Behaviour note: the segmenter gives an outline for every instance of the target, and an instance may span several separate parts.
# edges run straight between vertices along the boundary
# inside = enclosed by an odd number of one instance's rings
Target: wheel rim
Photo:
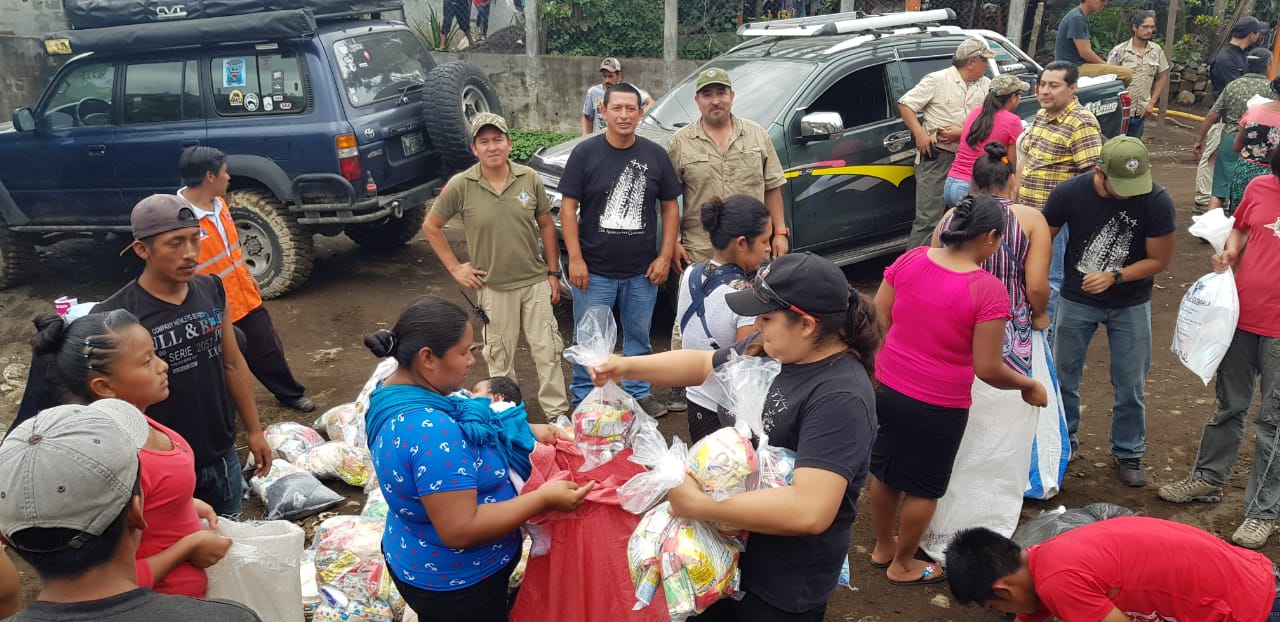
[[[271,243],[271,238],[265,229],[249,219],[237,219],[236,226],[241,245],[242,254],[247,268],[251,276],[260,284],[269,279],[277,259]]]
[[[473,85],[468,85],[463,88],[461,95],[462,112],[469,125],[472,123],[477,115],[491,111],[489,103],[482,90]]]

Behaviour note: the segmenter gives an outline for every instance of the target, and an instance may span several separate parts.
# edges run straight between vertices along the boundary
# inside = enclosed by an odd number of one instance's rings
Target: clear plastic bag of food
[[[689,475],[695,479],[707,493],[718,500],[723,500],[734,494],[752,489],[758,467],[756,453],[749,440],[733,428],[722,428],[703,438],[690,449],[687,463]]]
[[[668,613],[673,622],[680,622],[703,612],[718,600],[737,596],[740,591],[740,575],[738,560],[741,549],[737,541],[723,536],[713,527],[701,521],[676,519],[665,535],[661,551],[662,586],[668,607]]]
[[[375,487],[369,492],[364,506],[361,512],[361,516],[385,520],[389,511],[389,506],[385,499],[384,493],[380,487]]]
[[[325,486],[310,473],[281,459],[274,459],[267,476],[251,478],[250,483],[251,489],[262,499],[266,507],[268,520],[295,520],[316,514],[343,502],[343,497]]]
[[[575,442],[584,454],[583,472],[591,470],[609,461],[628,446],[638,422],[656,422],[644,412],[637,401],[616,384],[611,381],[592,390],[574,410],[572,417]],[[606,362],[612,354],[617,341],[617,328],[610,308],[594,305],[588,309],[576,328],[576,344],[566,349],[564,355],[569,362],[589,368],[596,367]]]
[[[684,481],[688,458],[688,448],[680,437],[674,437],[669,447],[657,427],[643,423],[633,436],[631,444],[633,452],[628,459],[649,469],[645,472],[637,474],[617,489],[622,508],[635,514],[643,514],[662,500],[668,491]]]
[[[267,427],[263,434],[270,448],[275,452],[278,457],[295,464],[300,455],[312,448],[323,443],[324,439],[315,430],[295,422],[288,421],[273,424]]]
[[[317,429],[322,429],[330,441],[343,441],[355,446],[363,447],[367,446],[366,433],[364,427],[364,415],[357,407],[357,403],[348,403],[333,407],[317,418],[313,425]]]
[[[650,604],[662,580],[661,551],[664,536],[675,519],[669,514],[669,503],[663,502],[648,511],[642,518],[628,540],[627,554],[636,603],[632,610],[642,610]]]
[[[368,450],[343,441],[330,441],[311,448],[299,457],[296,464],[322,480],[339,479],[352,486],[364,487],[373,476],[372,460]]]
[[[758,469],[749,485],[751,489],[786,486],[791,484],[796,455],[791,450],[770,446],[763,422],[763,414],[769,390],[781,369],[781,363],[773,358],[734,355],[713,373],[725,393],[725,407],[735,418],[734,428],[746,438],[757,438],[756,453]]]

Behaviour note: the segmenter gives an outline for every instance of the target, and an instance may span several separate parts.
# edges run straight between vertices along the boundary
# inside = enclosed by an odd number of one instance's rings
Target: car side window
[[[850,129],[860,126],[885,120],[890,117],[888,93],[885,78],[885,72],[883,64],[858,70],[842,78],[829,88],[805,110],[810,113],[817,112],[839,112],[845,128]]]
[[[75,67],[65,73],[55,87],[42,112],[46,126],[52,129],[62,129],[74,127],[111,125],[111,106],[115,81],[115,66],[111,63],[94,63]]]
[[[194,72],[194,61],[173,60],[161,62],[133,63],[126,66],[124,97],[124,122],[130,124],[172,122],[195,119],[202,116],[199,105],[198,75]],[[195,82],[197,86],[191,86],[187,82]]]
[[[252,115],[278,115],[302,112],[306,104],[302,73],[298,58],[290,51],[214,57],[211,61],[210,72],[214,96],[214,108],[220,116]]]
[[[934,58],[920,58],[908,60],[904,63],[910,74],[911,81],[910,85],[912,86],[919,83],[925,76],[936,71],[942,70],[952,65],[953,56],[949,56]]]

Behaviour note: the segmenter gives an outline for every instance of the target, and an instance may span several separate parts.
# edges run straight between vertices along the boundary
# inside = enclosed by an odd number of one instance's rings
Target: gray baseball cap
[[[14,534],[30,529],[67,529],[79,532],[62,546],[32,552],[51,552],[79,547],[88,540],[102,534],[131,499],[139,474],[138,450],[145,444],[149,430],[146,422],[136,407],[119,399],[103,399],[88,405],[64,405],[45,410],[16,427],[0,444],[0,533],[16,548],[23,549],[21,542],[13,542]]]
[[[188,201],[176,195],[156,194],[147,197],[136,204],[131,213],[131,230],[135,242],[157,235],[180,229],[200,227],[199,218]],[[131,243],[121,251],[121,256],[132,247]]]

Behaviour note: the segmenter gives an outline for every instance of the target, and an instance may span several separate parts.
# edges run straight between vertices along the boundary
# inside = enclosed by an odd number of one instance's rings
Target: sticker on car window
[[[247,85],[247,81],[245,73],[246,59],[245,57],[223,59],[223,87],[242,87]]]
[[[277,70],[271,73],[271,89],[272,93],[284,93],[284,79],[282,71]]]
[[[242,107],[244,104],[244,94],[238,89],[230,92],[228,98],[229,105],[233,107]]]
[[[258,110],[260,102],[258,94],[254,93],[247,93],[244,97],[244,109],[249,112],[255,112]]]
[[[266,112],[272,112],[274,105],[273,99],[269,97],[262,98],[262,109]]]
[[[292,106],[292,102],[281,102],[278,106],[279,110],[286,111],[291,110]]]

